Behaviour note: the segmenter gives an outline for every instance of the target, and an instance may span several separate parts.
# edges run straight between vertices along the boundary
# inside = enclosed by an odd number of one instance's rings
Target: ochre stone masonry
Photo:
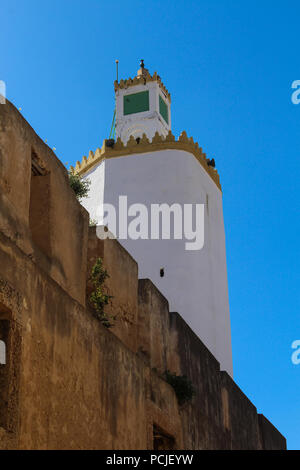
[[[89,228],[89,217],[69,187],[66,169],[12,105],[0,105],[0,339],[6,343],[6,364],[0,365],[0,449],[285,449],[286,440],[263,415],[258,415],[256,409],[228,375],[220,371],[219,363],[177,313],[170,313],[167,301],[149,280],[138,280],[138,265],[116,240],[101,241],[96,236],[95,228]],[[86,300],[90,290],[89,277],[91,266],[100,256],[111,277],[107,280],[107,288],[113,299],[108,312],[118,316],[114,326],[108,330],[93,315]],[[188,375],[197,393],[191,402],[179,406],[174,390],[164,379],[166,369],[181,375]]]

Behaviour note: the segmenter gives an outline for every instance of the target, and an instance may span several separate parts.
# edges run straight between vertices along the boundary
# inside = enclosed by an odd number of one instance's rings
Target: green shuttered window
[[[149,111],[149,91],[145,91],[143,92],[137,93],[129,95],[124,96],[124,115],[126,115],[147,111]]]
[[[167,105],[160,95],[159,96],[159,110],[161,115],[167,124],[169,124],[168,110],[168,106]]]

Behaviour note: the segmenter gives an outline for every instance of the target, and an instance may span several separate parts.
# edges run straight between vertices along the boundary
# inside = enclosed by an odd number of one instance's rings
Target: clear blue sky
[[[198,0],[194,1],[136,0],[106,2],[98,0],[1,0],[0,42],[1,46],[0,79],[6,81],[8,98],[17,106],[39,135],[53,147],[61,161],[71,164],[99,146],[109,133],[114,105],[115,58],[120,60],[120,78],[134,77],[141,57],[152,72],[158,71],[172,96],[173,133],[177,135],[184,129],[197,140],[209,156],[215,158],[223,187],[235,380],[254,403],[287,437],[289,448],[300,448],[299,428],[300,420],[300,365],[296,366],[291,363],[291,343],[300,337],[299,280],[299,201],[300,107],[291,103],[291,83],[300,78],[300,5],[298,1]]]

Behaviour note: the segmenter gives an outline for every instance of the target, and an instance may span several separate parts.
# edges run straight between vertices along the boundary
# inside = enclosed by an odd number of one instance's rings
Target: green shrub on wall
[[[103,265],[102,259],[98,258],[95,264],[92,269],[90,281],[93,283],[94,289],[91,294],[89,299],[94,311],[96,318],[98,318],[105,327],[109,328],[113,326],[112,320],[115,320],[115,317],[109,318],[105,312],[105,306],[107,306],[113,297],[105,293],[105,281],[109,276],[109,275]]]
[[[69,183],[75,194],[77,199],[81,202],[81,199],[87,197],[90,187],[91,182],[88,180],[83,180],[80,176],[69,171],[68,173],[69,177]]]
[[[97,220],[93,219],[90,219],[89,222],[89,227],[96,227],[97,225]]]
[[[195,390],[192,383],[185,375],[179,376],[175,373],[171,373],[168,371],[165,372],[166,381],[171,385],[175,392],[179,405],[182,405],[187,402],[191,401],[195,394]]]

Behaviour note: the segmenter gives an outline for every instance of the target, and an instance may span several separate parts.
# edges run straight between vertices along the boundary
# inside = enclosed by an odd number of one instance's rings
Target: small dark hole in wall
[[[142,138],[138,137],[136,139],[137,144],[139,144],[141,139]]]
[[[161,268],[160,271],[160,276],[162,279],[165,275],[165,272],[164,268]]]

